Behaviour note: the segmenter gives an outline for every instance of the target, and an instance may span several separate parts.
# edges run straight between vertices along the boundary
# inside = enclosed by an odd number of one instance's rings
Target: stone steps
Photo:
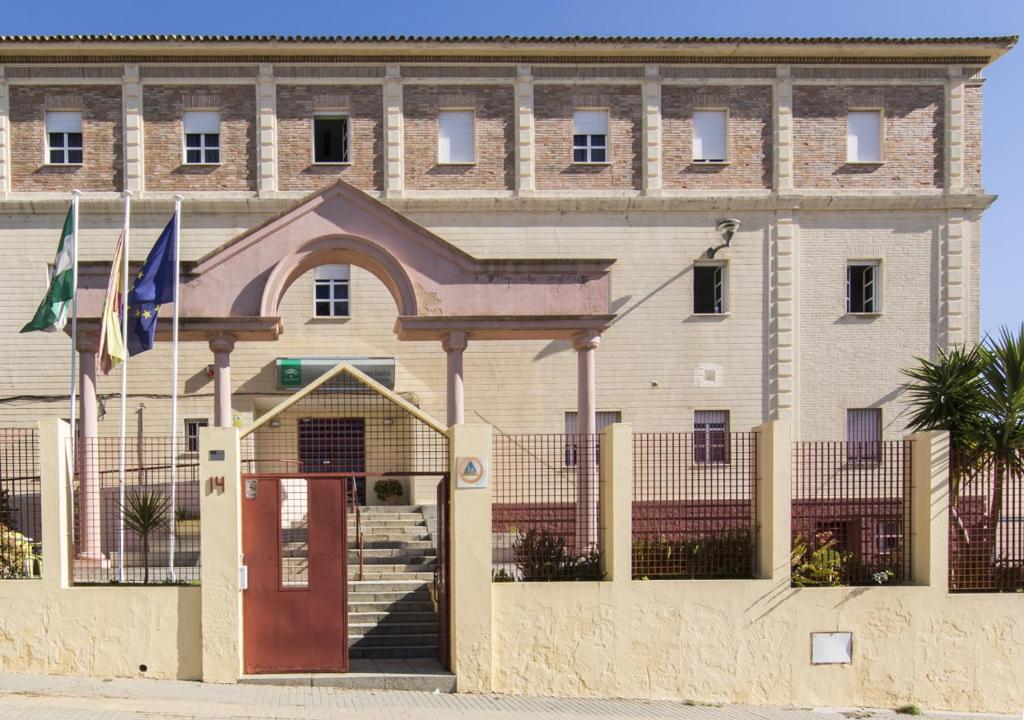
[[[368,624],[373,624],[381,627],[390,626],[403,626],[409,624],[418,624],[427,623],[436,626],[436,617],[432,606],[422,610],[412,610],[400,609],[380,611],[372,611],[361,608],[354,611],[350,605],[348,617],[351,635],[353,627],[362,627]]]
[[[436,658],[438,654],[438,646],[436,642],[436,635],[433,644],[396,646],[377,646],[371,647],[349,646],[349,656],[351,660],[362,659],[401,659],[424,658]]]

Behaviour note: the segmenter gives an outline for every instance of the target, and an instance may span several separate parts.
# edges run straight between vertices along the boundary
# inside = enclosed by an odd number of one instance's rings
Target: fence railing
[[[0,428],[0,579],[27,579],[40,577],[42,556],[42,530],[38,434],[35,428]]]
[[[492,571],[495,581],[535,581],[601,579],[601,503],[598,435],[531,434],[527,435],[498,435],[494,437],[491,471],[492,503]]]
[[[972,462],[966,457],[951,453],[950,477],[949,587],[951,592],[1024,591],[1024,476],[1014,468],[998,464],[990,458]]]
[[[637,433],[633,435],[632,572],[634,578],[665,579],[747,578],[755,576],[756,539],[757,433],[700,433]]]
[[[794,564],[803,567],[798,584],[827,585],[839,580],[844,584],[883,584],[904,582],[910,580],[911,441],[797,442],[793,444],[792,495],[792,528],[794,548]]]
[[[198,452],[189,449],[187,438],[178,438],[176,448],[169,437],[144,436],[126,438],[123,484],[120,469],[120,441],[118,437],[100,437],[81,440],[75,447],[74,498],[74,582],[79,583],[193,583],[200,579],[200,546]],[[177,461],[172,483],[172,457]]]

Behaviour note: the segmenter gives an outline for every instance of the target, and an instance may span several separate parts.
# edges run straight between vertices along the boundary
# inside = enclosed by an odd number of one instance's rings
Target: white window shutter
[[[877,162],[881,160],[881,146],[882,114],[877,111],[851,111],[848,115],[848,162]]]
[[[725,111],[695,111],[693,117],[693,160],[722,161],[726,160],[727,116]]]
[[[46,113],[46,128],[47,132],[73,133],[82,133],[82,112],[60,111]]]
[[[183,123],[184,133],[189,134],[219,134],[220,130],[220,125],[219,112],[213,111],[188,111],[183,114]]]
[[[573,135],[583,134],[588,135],[608,135],[608,112],[601,110],[578,110],[573,112]]]
[[[474,111],[441,111],[438,115],[438,141],[439,147],[438,160],[443,163],[470,163],[475,162],[475,144]]]

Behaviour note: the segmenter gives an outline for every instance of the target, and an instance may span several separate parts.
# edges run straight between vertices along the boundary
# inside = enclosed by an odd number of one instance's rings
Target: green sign
[[[278,360],[278,369],[279,375],[278,384],[282,387],[302,387],[302,381],[301,360],[287,358]]]

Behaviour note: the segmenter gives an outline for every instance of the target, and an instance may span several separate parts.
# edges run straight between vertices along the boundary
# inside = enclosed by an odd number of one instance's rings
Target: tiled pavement
[[[137,720],[155,718],[194,718],[198,720],[326,718],[366,718],[374,720],[438,720],[450,718],[484,718],[491,720],[534,718],[570,719],[587,717],[707,720],[894,720],[893,711],[794,708],[731,705],[715,706],[672,701],[650,701],[442,694],[394,691],[349,691],[323,687],[301,687],[214,685],[191,682],[133,679],[95,679],[0,673],[0,717],[4,720]],[[1017,716],[935,713],[928,716],[937,720],[981,720],[988,717],[1008,720]]]

